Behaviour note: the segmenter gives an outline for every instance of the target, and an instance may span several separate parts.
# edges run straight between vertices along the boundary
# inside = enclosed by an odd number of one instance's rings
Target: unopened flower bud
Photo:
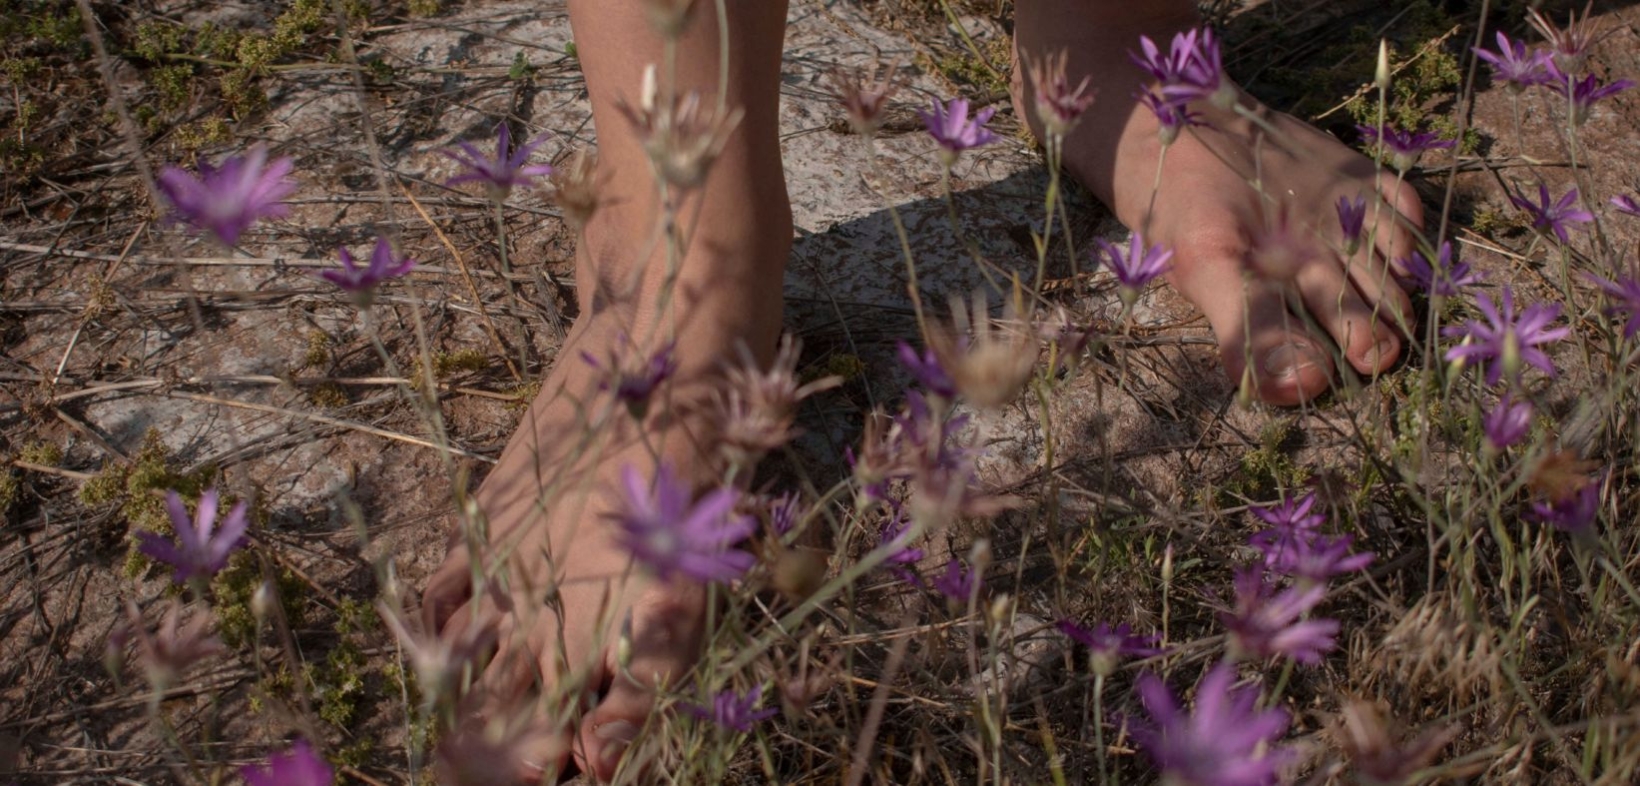
[[[999,593],[992,601],[988,610],[988,618],[993,625],[1002,625],[1010,618],[1012,609],[1012,597],[1007,593]]]
[[[270,615],[274,612],[278,602],[276,589],[271,581],[265,579],[255,590],[250,601],[250,608],[254,618],[259,624],[265,624]]]
[[[1381,39],[1375,74],[1375,85],[1380,91],[1388,92],[1391,82],[1391,75],[1387,39]]]
[[[616,645],[616,657],[619,668],[623,671],[629,670],[633,655],[632,632],[630,613],[623,621]]]
[[[1164,548],[1163,559],[1160,574],[1162,580],[1164,584],[1171,584],[1174,576],[1174,554],[1172,545],[1169,542]]]
[[[1114,673],[1120,664],[1119,654],[1114,650],[1096,647],[1089,650],[1089,669],[1095,675],[1101,677],[1107,677]]]
[[[1501,358],[1501,362],[1505,377],[1510,380],[1517,380],[1522,369],[1521,343],[1517,333],[1512,327],[1505,333]]]
[[[972,545],[967,559],[972,571],[976,575],[983,575],[990,564],[992,559],[991,543],[985,538],[978,538]]]

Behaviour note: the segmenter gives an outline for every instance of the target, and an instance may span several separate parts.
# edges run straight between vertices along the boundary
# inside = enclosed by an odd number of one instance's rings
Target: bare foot
[[[637,105],[645,67],[663,60],[661,44],[639,0],[571,0],[570,9],[599,137],[600,207],[585,229],[576,262],[580,316],[540,394],[474,500],[490,524],[480,573],[502,580],[500,592],[472,597],[474,556],[468,544],[456,543],[426,589],[423,604],[430,625],[458,639],[469,625],[492,626],[500,635],[500,652],[479,680],[477,712],[485,718],[505,714],[517,698],[535,695],[560,698],[558,717],[579,717],[578,723],[506,751],[519,782],[539,783],[544,769],[561,771],[568,761],[600,779],[611,779],[626,748],[649,717],[657,684],[680,685],[697,660],[705,612],[705,588],[680,578],[661,582],[635,566],[612,526],[623,469],[634,465],[650,476],[661,461],[702,491],[719,485],[705,416],[683,405],[702,398],[724,362],[744,346],[767,363],[780,329],[782,276],[791,241],[791,217],[780,160],[777,110],[784,2],[738,3],[729,23],[736,53],[728,83],[727,105],[746,110],[701,183],[673,186],[670,197],[683,199],[674,225],[690,236],[673,284],[661,223],[662,208],[654,172],[681,160],[664,156],[671,141],[622,116],[622,105]],[[605,365],[613,350],[646,355],[671,341],[678,369],[641,419],[598,388],[602,372],[582,359],[583,352]],[[676,89],[706,93],[708,107],[718,86],[717,25],[697,18],[678,44]],[[617,669],[617,647],[625,628],[630,648],[627,669]],[[454,734],[482,734],[483,723],[469,723]],[[664,309],[660,292],[675,292]]]
[[[1165,48],[1173,33],[1197,25],[1193,2],[1128,5],[1102,1],[1078,3],[1023,2],[1016,9],[1016,47],[1023,57],[1036,58],[1062,50],[1068,53],[1071,85],[1090,74],[1099,97],[1065,141],[1065,166],[1111,208],[1121,222],[1176,252],[1169,281],[1209,319],[1230,381],[1251,386],[1255,396],[1272,404],[1293,405],[1323,393],[1334,380],[1335,345],[1348,365],[1364,375],[1382,371],[1395,361],[1402,347],[1399,329],[1411,312],[1408,298],[1388,273],[1386,261],[1407,255],[1416,243],[1412,228],[1421,225],[1422,211],[1415,191],[1389,174],[1379,178],[1372,162],[1307,124],[1271,110],[1242,93],[1239,103],[1263,120],[1263,125],[1203,101],[1191,104],[1203,125],[1187,130],[1167,149],[1156,191],[1158,160],[1164,155],[1155,116],[1132,98],[1147,76],[1127,58],[1144,33]],[[1243,275],[1262,231],[1283,207],[1292,226],[1326,243],[1286,284]],[[1341,197],[1385,206],[1368,212],[1367,232],[1376,243],[1345,261],[1334,251],[1342,245],[1335,205]],[[1015,107],[1040,135],[1023,69],[1015,68]],[[1312,335],[1296,306],[1331,337]]]

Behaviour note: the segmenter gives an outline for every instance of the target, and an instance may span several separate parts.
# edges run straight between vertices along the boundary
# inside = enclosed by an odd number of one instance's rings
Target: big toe
[[[652,589],[631,611],[631,623],[626,630],[627,642],[621,646],[631,653],[627,664],[610,663],[609,688],[582,723],[577,751],[580,766],[602,781],[612,780],[622,767],[644,767],[644,762],[628,761],[628,752],[641,729],[645,726],[655,705],[658,688],[676,689],[698,659],[704,610],[704,594],[695,586],[672,586],[661,592]]]
[[[1279,406],[1295,406],[1326,392],[1332,381],[1333,363],[1324,343],[1306,333],[1297,317],[1290,314],[1278,285],[1243,275],[1242,252],[1234,243],[1215,247],[1179,248],[1179,264],[1169,276],[1176,289],[1206,315],[1219,345],[1221,358],[1230,381],[1259,400]]]

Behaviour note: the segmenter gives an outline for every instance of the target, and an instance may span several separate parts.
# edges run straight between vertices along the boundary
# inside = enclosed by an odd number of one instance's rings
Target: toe
[[[628,633],[631,660],[623,669],[613,656],[606,660],[610,675],[608,691],[582,723],[577,751],[583,768],[602,780],[613,779],[634,739],[646,723],[654,705],[657,687],[675,688],[688,673],[698,657],[705,596],[699,587],[671,586],[662,591],[651,590],[640,603],[634,605]]]
[[[1419,241],[1424,225],[1424,212],[1420,197],[1412,186],[1389,175],[1380,178],[1379,191],[1384,201],[1368,209],[1366,230],[1373,239],[1376,252],[1396,266],[1400,264],[1396,261],[1409,257],[1411,253],[1419,248]]]
[[[1304,266],[1294,282],[1304,308],[1312,319],[1331,336],[1351,366],[1361,373],[1371,374],[1382,370],[1392,363],[1400,351],[1400,340],[1386,322],[1380,321],[1337,262],[1323,259]]]
[[[1243,269],[1247,243],[1233,236],[1178,243],[1177,264],[1170,278],[1177,290],[1205,314],[1216,336],[1226,371],[1232,382],[1249,389],[1258,399],[1280,406],[1293,406],[1320,394],[1330,385],[1332,365],[1323,345],[1302,331],[1300,324],[1287,310],[1279,289],[1273,284],[1244,277]]]
[[[442,630],[455,612],[467,602],[471,594],[471,574],[465,546],[456,545],[451,548],[445,560],[429,580],[422,596],[421,611],[425,630],[435,632]]]

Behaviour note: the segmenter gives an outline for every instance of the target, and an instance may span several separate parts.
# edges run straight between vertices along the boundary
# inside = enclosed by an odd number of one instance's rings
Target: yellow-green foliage
[[[258,625],[250,605],[257,588],[264,582],[260,560],[251,551],[243,550],[231,556],[227,566],[212,579],[211,591],[218,621],[218,635],[229,646],[236,649],[254,642]],[[289,569],[275,570],[273,578],[281,610],[288,626],[294,629],[302,625],[306,604],[306,584]]]
[[[991,94],[1006,93],[1008,86],[1006,69],[1011,61],[1011,42],[1000,38],[978,44],[985,60],[981,60],[964,46],[935,56],[918,55],[919,65],[927,69],[936,71],[954,83],[973,86]]]
[[[427,17],[437,15],[441,10],[441,4],[440,0],[409,0],[407,4],[407,9],[410,16],[417,17]]]
[[[151,429],[144,435],[144,441],[130,465],[112,464],[81,486],[78,494],[82,503],[93,506],[118,503],[123,517],[131,531],[147,531],[169,536],[174,533],[163,499],[163,492],[173,490],[187,500],[196,502],[201,492],[215,479],[215,468],[206,467],[193,473],[183,473],[171,464],[171,457],[157,429]],[[131,547],[125,565],[125,574],[134,577],[144,574],[151,565],[149,560]],[[234,502],[230,497],[222,500],[224,510]]]
[[[1296,420],[1285,418],[1270,421],[1260,430],[1258,447],[1244,454],[1239,461],[1239,471],[1229,479],[1221,491],[1221,503],[1229,505],[1250,499],[1265,499],[1275,496],[1279,491],[1295,489],[1309,479],[1309,470],[1296,464],[1290,454],[1298,433]]]
[[[21,483],[16,473],[9,470],[0,470],[0,517],[4,516],[19,500],[21,496]]]
[[[309,400],[316,406],[327,408],[340,408],[348,405],[351,401],[345,389],[339,384],[327,382],[313,387],[309,393]]]
[[[18,459],[25,462],[41,466],[59,466],[63,460],[64,456],[62,448],[55,443],[43,440],[35,440],[24,444],[18,455]]]
[[[307,347],[301,365],[296,370],[300,371],[327,365],[332,360],[331,348],[332,340],[329,334],[320,330],[314,330],[307,335]]]
[[[432,357],[431,370],[436,381],[443,381],[458,372],[477,372],[489,367],[490,363],[488,356],[482,351],[474,349],[465,349],[452,352],[435,352]],[[426,375],[422,357],[418,357],[411,368],[411,378],[414,383],[420,383]]]
[[[347,729],[356,717],[367,692],[365,676],[366,659],[358,641],[364,634],[377,628],[378,622],[373,609],[367,604],[344,597],[338,606],[334,629],[341,638],[321,662],[308,664],[305,668],[320,718],[337,727]]]
[[[863,377],[867,370],[866,363],[856,355],[847,353],[837,353],[828,356],[823,364],[806,370],[802,375],[804,383],[830,376],[840,377],[846,382],[855,380]]]
[[[195,150],[228,142],[234,137],[225,119],[218,117],[207,117],[197,121],[180,124],[176,128],[176,138],[179,145],[188,150]]]

